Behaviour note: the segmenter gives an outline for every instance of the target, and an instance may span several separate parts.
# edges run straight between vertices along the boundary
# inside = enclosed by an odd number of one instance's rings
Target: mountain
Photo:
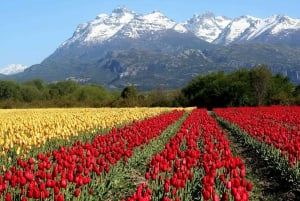
[[[221,16],[216,16],[210,12],[200,15],[196,15],[184,22],[177,23],[158,11],[145,15],[139,14],[124,7],[118,7],[109,14],[100,14],[93,20],[79,25],[72,36],[59,46],[56,51],[39,64],[34,65],[20,73],[9,76],[9,78],[24,81],[35,78],[41,78],[48,82],[63,80],[74,80],[85,84],[90,83],[98,83],[109,89],[121,89],[129,85],[138,86],[139,90],[147,90],[159,87],[170,88],[176,88],[184,86],[188,81],[199,74],[204,74],[220,70],[230,72],[242,67],[250,68],[258,64],[267,64],[274,73],[281,73],[290,76],[294,83],[300,83],[300,57],[300,35],[299,20],[290,18],[286,16],[275,15],[265,19],[256,18],[251,16],[244,16],[234,19]]]
[[[296,55],[300,55],[300,48],[290,47],[292,46],[274,44],[260,43],[250,43],[246,45],[244,44],[232,44],[224,47],[220,46],[216,46],[214,49],[204,52],[205,55],[216,63],[221,67],[224,66],[225,72],[227,67],[231,67],[235,69],[239,69],[241,67],[245,67],[250,68],[255,65],[262,64],[266,64],[270,69],[273,73],[280,73],[286,76],[290,77],[293,82],[300,84],[300,58]]]
[[[1,69],[0,70],[0,74],[9,75],[11,75],[22,72],[27,68],[29,67],[21,64],[11,64]]]
[[[0,74],[0,79],[5,79],[7,77],[3,74]]]
[[[76,48],[63,48],[59,49],[53,54],[42,62],[41,64],[35,65],[21,73],[13,76],[15,80],[23,81],[34,78],[41,78],[48,82],[62,80],[70,79],[86,83],[97,83],[112,89],[121,89],[130,84],[140,86],[140,89],[144,90],[162,86],[169,88],[179,87],[185,84],[190,78],[195,76],[200,73],[205,73],[204,69],[197,69],[200,67],[208,60],[199,48],[206,49],[210,49],[212,45],[199,39],[191,33],[182,33],[172,30],[167,30],[156,34],[148,33],[137,39],[114,39],[109,42],[106,42],[100,45],[86,46],[80,46]],[[185,71],[184,79],[177,76],[180,71]],[[168,83],[168,78],[173,81]]]
[[[148,33],[155,33],[159,31],[169,30],[173,30],[180,33],[185,33],[190,32],[200,39],[210,43],[225,45],[233,43],[250,42],[262,42],[287,44],[291,45],[294,39],[298,40],[296,45],[300,47],[299,37],[300,27],[300,19],[294,19],[287,16],[278,15],[274,15],[268,18],[263,19],[247,15],[234,19],[222,16],[216,16],[211,12],[207,12],[202,15],[196,14],[190,19],[182,23],[177,23],[170,19],[159,11],[153,11],[152,13],[145,15],[138,14],[123,7],[117,7],[110,15],[104,14],[100,14],[92,21],[79,25],[71,38],[62,44],[60,48],[69,46],[89,45],[103,43],[118,38],[128,39],[129,38],[139,38]]]
[[[138,38],[145,34],[150,33],[154,34],[156,31],[173,30],[180,33],[185,33],[189,31],[180,24],[176,23],[158,11],[154,11],[147,15],[141,15],[127,9],[123,7],[116,7],[110,15],[104,14],[99,15],[93,20],[87,23],[84,23],[78,26],[73,36],[68,40],[61,45],[61,49],[67,46],[78,45],[89,45],[102,43],[118,38]]]
[[[196,14],[190,19],[183,23],[182,24],[185,28],[197,36],[197,37],[210,43],[217,39],[224,29],[231,21],[229,18],[221,16],[216,16],[211,12],[206,12],[205,14],[201,15]]]
[[[233,20],[223,29],[221,34],[213,41],[213,43],[227,45],[232,43],[251,42],[259,42],[278,43],[291,45],[300,47],[300,42],[299,38],[300,34],[300,19],[293,19],[287,16],[274,15],[268,18],[262,19],[250,16],[243,16]]]

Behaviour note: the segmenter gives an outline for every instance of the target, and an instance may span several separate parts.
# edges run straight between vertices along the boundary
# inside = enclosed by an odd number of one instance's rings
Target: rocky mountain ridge
[[[159,87],[170,88],[182,87],[195,76],[221,70],[229,72],[242,68],[250,68],[258,64],[265,64],[269,66],[273,73],[281,73],[288,76],[296,83],[300,83],[300,20],[285,16],[275,15],[265,19],[248,16],[244,16],[234,19],[215,15],[209,12],[202,15],[195,15],[190,19],[184,22],[178,23],[170,19],[158,10],[146,15],[139,14],[122,7],[118,7],[110,14],[100,14],[93,20],[79,25],[72,36],[57,48],[55,52],[48,57],[40,64],[34,65],[22,72],[7,78],[22,81],[35,78],[41,78],[48,82],[70,79],[83,83],[98,83],[110,89],[120,89],[129,85],[136,85],[142,90],[147,90]]]

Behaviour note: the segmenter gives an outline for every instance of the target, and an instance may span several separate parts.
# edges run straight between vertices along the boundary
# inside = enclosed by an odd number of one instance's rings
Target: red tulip
[[[58,195],[55,200],[58,201],[64,201],[64,196],[62,195]]]
[[[252,189],[252,183],[250,182],[248,182],[246,187],[247,191],[251,191]]]
[[[5,196],[5,201],[11,201],[12,199],[11,194],[10,193],[6,193]]]
[[[22,197],[21,200],[22,201],[27,201],[27,198],[26,197]]]
[[[62,188],[66,188],[67,184],[67,179],[63,178],[62,178],[61,182],[61,186]]]
[[[77,197],[79,196],[80,192],[79,188],[78,190],[77,188],[74,192],[74,196]]]
[[[169,183],[165,183],[164,186],[164,192],[167,193],[168,193],[170,189],[169,188]]]
[[[90,188],[89,193],[91,196],[94,192],[94,190],[92,189],[91,190]]]
[[[222,194],[222,196],[221,200],[223,201],[227,201],[229,198],[228,194],[225,192]]]

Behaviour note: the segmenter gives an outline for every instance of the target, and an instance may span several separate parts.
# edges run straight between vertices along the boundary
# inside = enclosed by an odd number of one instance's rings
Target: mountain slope
[[[98,83],[110,88],[121,88],[127,85],[131,81],[128,79],[138,80],[142,83],[142,80],[149,80],[153,83],[146,83],[140,87],[144,89],[163,85],[169,88],[179,87],[181,83],[185,82],[192,76],[187,76],[187,78],[179,78],[184,82],[164,83],[171,74],[179,73],[178,69],[173,72],[174,68],[182,67],[181,71],[189,70],[189,67],[185,69],[183,67],[190,64],[197,65],[205,60],[204,56],[201,52],[199,48],[204,49],[210,49],[212,45],[199,39],[190,33],[180,33],[171,29],[166,31],[156,32],[156,34],[148,33],[137,39],[133,38],[121,39],[116,38],[104,43],[99,46],[82,46],[78,48],[59,48],[56,52],[46,59],[39,65],[35,65],[21,73],[13,76],[14,78],[23,81],[30,79],[39,77],[48,82],[68,79],[72,79],[90,83]],[[190,61],[189,58],[181,59],[181,55],[186,51],[196,49],[200,57]],[[157,77],[158,73],[165,77],[165,81],[161,82]],[[156,74],[156,78],[153,78],[153,73]],[[166,66],[171,68],[160,67],[157,66]],[[193,70],[187,74],[193,74]],[[174,80],[178,77],[174,75]],[[140,85],[137,81],[135,85]],[[198,74],[200,71],[196,71]]]
[[[0,74],[0,79],[5,79],[7,77],[3,74]]]
[[[284,75],[288,76],[295,82],[300,83],[300,79],[299,75],[300,71],[300,58],[296,55],[300,55],[300,48],[296,48],[287,46],[278,45],[262,43],[252,43],[247,45],[241,44],[236,44],[230,45],[225,48],[217,47],[212,50],[205,52],[206,56],[210,58],[221,66],[231,66],[237,69],[241,67],[247,67],[249,68],[259,64],[266,64],[270,68],[273,73],[281,73]]]
[[[263,44],[236,45],[238,44],[224,47],[219,46],[211,47],[202,51],[198,49],[187,49],[175,55],[153,51],[137,49],[132,48],[127,50],[118,50],[107,52],[105,56],[97,60],[91,61],[74,61],[74,63],[54,63],[50,66],[44,65],[36,65],[22,73],[15,75],[15,78],[22,81],[36,77],[40,77],[49,82],[59,80],[72,79],[84,83],[98,83],[110,89],[121,89],[129,85],[135,85],[141,90],[148,90],[162,86],[165,88],[176,88],[184,86],[189,80],[199,74],[206,74],[210,72],[222,70],[226,72],[231,72],[242,67],[250,68],[255,65],[260,64],[267,64],[274,73],[281,73],[290,77],[295,82],[299,83],[300,79],[300,66],[299,68],[300,58],[296,55],[300,55],[300,49],[283,46]]]

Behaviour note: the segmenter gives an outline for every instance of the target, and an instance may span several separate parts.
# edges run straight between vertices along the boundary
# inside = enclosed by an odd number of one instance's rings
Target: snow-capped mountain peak
[[[187,29],[193,33],[198,37],[208,42],[211,42],[215,40],[220,34],[225,27],[229,24],[231,20],[227,18],[221,16],[217,16],[217,17],[211,12],[207,12],[202,15],[195,14],[193,17],[184,23],[183,24]]]
[[[278,15],[274,15],[270,17],[262,19],[247,15],[235,19],[227,25],[227,26],[222,32],[217,39],[213,42],[217,44],[229,44],[233,42],[249,41],[258,38],[264,34],[268,34],[275,35],[280,33],[286,30],[300,30],[300,19],[294,19],[287,16]]]
[[[29,67],[21,64],[11,64],[1,69],[0,70],[0,74],[11,75],[22,72]]]
[[[120,32],[118,34],[119,37],[122,37],[137,38],[141,36],[146,33],[154,33],[157,31],[162,31],[172,29],[178,32],[182,33],[189,32],[186,28],[181,25],[176,23],[160,12],[156,10],[151,13],[146,15],[141,15],[137,16],[124,26]]]
[[[214,13],[210,11],[206,11],[202,16],[202,18],[213,18],[211,19],[215,18],[215,14]],[[196,13],[196,15],[197,15],[197,14]]]
[[[132,11],[131,11],[124,7],[116,7],[110,15],[104,14],[99,15],[93,20],[87,23],[80,24],[75,31],[72,37],[61,45],[61,47],[67,45],[78,42],[79,44],[100,43],[104,41],[108,40],[117,33],[128,23],[138,15]]]
[[[122,7],[118,7],[114,9],[111,15],[111,16],[116,22],[125,23],[123,24],[127,23],[135,17],[136,13],[127,9],[128,8]]]
[[[104,14],[100,14],[93,20],[87,23],[80,24],[77,28],[72,37],[61,45],[61,47],[69,45],[75,43],[80,44],[101,43],[109,40],[115,37],[119,37],[138,38],[143,34],[148,32],[151,33],[164,30],[172,29],[178,32],[182,33],[189,32],[186,28],[170,19],[158,10],[154,10],[152,13],[144,15],[138,14],[123,7],[116,7],[110,15]]]
[[[151,13],[147,15],[143,16],[143,19],[144,23],[151,24],[152,24],[154,29],[155,29],[154,26],[158,28],[156,29],[169,29],[173,27],[176,23],[175,22],[171,20],[160,12],[156,10]]]
[[[158,31],[173,30],[180,33],[192,32],[197,37],[211,43],[228,45],[235,42],[239,42],[255,40],[259,37],[269,35],[267,36],[277,35],[286,31],[300,30],[300,19],[294,19],[287,16],[279,15],[274,15],[268,18],[263,19],[248,15],[246,15],[233,19],[222,16],[216,16],[211,12],[209,11],[201,15],[196,14],[191,18],[184,22],[180,23],[175,22],[159,11],[155,10],[151,13],[144,15],[136,13],[124,7],[116,7],[111,14],[99,14],[95,19],[88,22],[80,24],[75,31],[72,37],[63,43],[61,47],[67,46],[73,44],[79,45],[98,44],[117,38],[138,38],[147,33],[153,34]]]
[[[119,14],[134,12],[130,10],[123,6],[118,6],[111,12],[114,13],[119,13]]]
[[[252,18],[252,16],[242,16],[236,19],[235,19],[228,24],[222,33],[216,41],[213,42],[222,42],[222,40],[225,41],[225,44],[228,44],[244,37],[245,37],[246,32],[251,32],[250,30],[254,28],[255,28],[255,23],[257,20],[256,18]]]
[[[287,16],[276,15],[274,17],[277,22],[277,23],[273,28],[271,32],[272,34],[276,34],[282,31],[282,30],[293,29],[300,29],[300,19],[294,19]]]

